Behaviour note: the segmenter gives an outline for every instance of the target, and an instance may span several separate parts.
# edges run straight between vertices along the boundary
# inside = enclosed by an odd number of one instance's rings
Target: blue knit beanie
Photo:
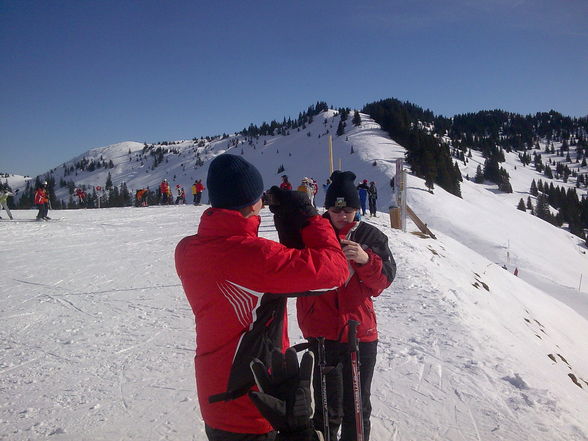
[[[250,163],[241,157],[229,154],[221,154],[214,159],[210,164],[207,179],[207,184],[210,200],[212,207],[237,210],[256,203],[261,198],[264,187],[262,177],[258,170]]]

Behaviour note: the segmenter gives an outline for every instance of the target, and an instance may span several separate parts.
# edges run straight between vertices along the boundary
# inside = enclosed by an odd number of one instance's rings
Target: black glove
[[[301,231],[308,223],[308,219],[319,214],[316,210],[305,193],[281,189],[276,186],[272,186],[268,192],[269,204],[269,209],[274,215],[274,223],[278,232],[279,238],[281,243],[291,248],[296,248],[300,249],[304,248],[304,244],[302,240]]]
[[[249,396],[260,412],[281,435],[283,439],[293,439],[310,440],[314,436],[314,432],[311,420],[314,411],[311,387],[314,359],[312,352],[305,352],[299,367],[296,352],[293,348],[289,348],[284,355],[275,349],[272,353],[271,374],[263,363],[255,358],[250,365],[260,392],[249,391]]]

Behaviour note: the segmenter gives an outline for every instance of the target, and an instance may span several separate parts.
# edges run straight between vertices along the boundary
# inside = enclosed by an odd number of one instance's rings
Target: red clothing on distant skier
[[[357,329],[358,340],[362,342],[371,342],[378,339],[376,317],[372,297],[376,297],[391,284],[395,274],[396,268],[394,261],[388,249],[386,236],[374,227],[368,224],[362,223],[361,237],[368,238],[367,242],[372,242],[374,247],[384,254],[388,255],[385,269],[383,259],[371,249],[363,247],[369,257],[368,263],[362,265],[352,261],[348,261],[351,277],[337,289],[319,296],[297,298],[297,313],[298,323],[305,338],[324,337],[328,340],[347,342],[348,333],[346,326],[349,320],[353,319],[360,323]],[[338,232],[339,238],[353,240],[361,244],[366,242],[354,237],[354,233],[359,226],[357,222],[352,222]]]
[[[160,185],[160,190],[162,194],[168,194],[169,192],[169,185],[167,182],[163,181]]]
[[[200,182],[196,183],[196,189],[195,187],[196,193],[200,193],[204,191],[205,189],[204,185]]]
[[[290,182],[283,182],[280,184],[280,188],[284,190],[292,190],[292,186]]]
[[[177,246],[175,254],[176,269],[195,316],[196,330],[196,354],[195,361],[196,381],[201,412],[205,423],[212,428],[238,433],[263,434],[272,430],[271,426],[262,416],[245,393],[253,387],[249,363],[254,356],[267,355],[267,343],[283,350],[288,346],[286,315],[286,300],[289,294],[315,290],[328,290],[343,283],[348,276],[346,260],[329,222],[317,216],[310,219],[302,234],[306,248],[301,250],[288,248],[276,242],[258,237],[260,216],[244,217],[237,211],[209,207],[202,215],[198,229],[198,234],[184,238]],[[209,402],[210,397],[231,391],[237,392],[230,401]]]
[[[38,188],[35,193],[34,200],[35,205],[41,205],[49,202],[48,194],[46,189],[42,188]]]

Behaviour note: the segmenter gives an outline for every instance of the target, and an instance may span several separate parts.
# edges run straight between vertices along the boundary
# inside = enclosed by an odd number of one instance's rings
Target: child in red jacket
[[[378,338],[376,316],[372,299],[376,297],[393,282],[396,271],[396,265],[388,246],[387,236],[370,224],[355,221],[355,216],[361,205],[354,182],[355,173],[335,171],[331,177],[331,183],[326,194],[325,206],[328,210],[323,217],[329,219],[340,240],[349,266],[351,277],[335,290],[317,297],[301,297],[297,299],[297,310],[298,322],[305,338],[309,339],[317,360],[317,337],[325,337],[326,362],[331,368],[327,380],[327,394],[329,406],[329,418],[330,440],[336,440],[338,428],[342,424],[341,441],[356,440],[355,418],[351,370],[349,361],[347,335],[347,324],[349,320],[358,320],[357,336],[359,343],[361,389],[364,426],[364,440],[369,440],[371,407],[370,394],[372,377],[376,360]],[[314,420],[316,428],[323,428],[322,408],[317,406]],[[320,376],[315,369],[315,402],[320,403]]]

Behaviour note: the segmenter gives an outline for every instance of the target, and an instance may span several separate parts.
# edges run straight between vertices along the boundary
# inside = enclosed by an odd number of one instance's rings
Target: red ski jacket
[[[372,225],[362,222],[355,222],[337,233],[341,239],[348,239],[359,243],[369,256],[369,260],[366,264],[361,265],[349,260],[351,277],[337,289],[321,296],[301,297],[297,299],[297,316],[299,326],[305,338],[324,337],[329,340],[347,342],[347,324],[350,319],[356,320],[360,323],[357,329],[357,336],[360,342],[371,342],[378,339],[376,315],[374,309],[372,298],[377,296],[392,283],[396,272],[396,265],[388,246],[388,237]]]
[[[176,269],[195,317],[196,329],[196,353],[195,360],[196,382],[201,413],[206,424],[213,428],[238,433],[262,434],[272,430],[270,424],[264,419],[246,394],[255,384],[249,366],[254,356],[268,363],[272,348],[284,349],[289,346],[287,335],[286,310],[287,297],[304,294],[311,290],[327,291],[344,283],[349,275],[346,260],[331,226],[328,221],[317,216],[310,219],[310,224],[301,231],[306,249],[290,249],[276,242],[258,237],[259,216],[245,218],[238,211],[210,208],[202,214],[197,234],[180,240],[175,253]]]
[[[48,197],[47,190],[40,188],[38,188],[35,193],[34,200],[35,205],[41,205],[46,203],[49,201]]]

